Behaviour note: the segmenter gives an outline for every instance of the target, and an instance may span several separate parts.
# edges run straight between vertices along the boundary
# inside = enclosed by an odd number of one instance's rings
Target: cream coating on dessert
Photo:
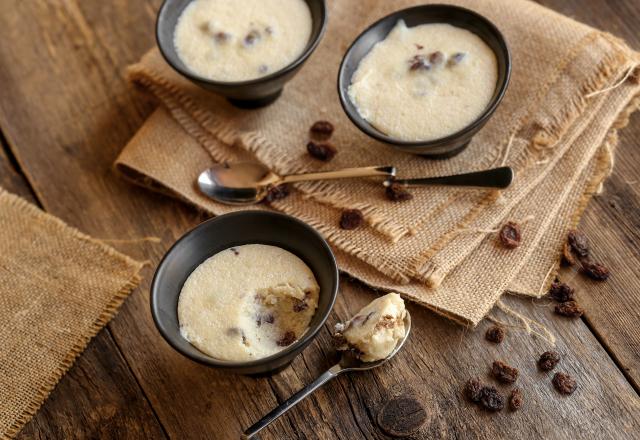
[[[397,139],[409,141],[425,141],[439,139],[457,132],[474,122],[488,106],[496,89],[498,77],[498,66],[495,53],[480,37],[465,29],[442,23],[426,24],[408,28],[401,19],[384,40],[376,44],[373,48],[361,61],[353,76],[348,94],[361,116],[380,131]]]
[[[225,82],[243,81],[262,77],[275,72],[287,66],[302,54],[311,36],[312,24],[311,11],[304,0],[193,0],[180,15],[174,33],[174,46],[179,57],[186,66],[195,73],[206,78]]]
[[[257,244],[249,244],[228,249],[218,253],[202,263],[190,274],[181,291],[178,303],[178,318],[182,336],[201,351],[217,359],[235,361],[245,361],[259,359],[279,352],[300,338],[307,330],[317,308],[320,289],[310,268],[297,256],[279,247]]]
[[[359,311],[355,316],[345,323],[336,325],[336,333],[334,337],[338,342],[338,350],[352,350],[355,355],[364,362],[370,362],[386,358],[395,348],[397,344],[405,335],[404,319],[406,315],[404,302],[398,293],[390,293],[376,299]]]

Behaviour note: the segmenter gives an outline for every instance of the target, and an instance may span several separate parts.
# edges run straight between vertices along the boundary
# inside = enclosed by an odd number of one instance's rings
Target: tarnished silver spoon
[[[378,367],[388,361],[398,353],[408,338],[411,328],[411,319],[408,310],[404,319],[405,333],[403,338],[399,340],[394,350],[384,359],[372,362],[363,362],[356,358],[349,352],[345,352],[338,363],[320,376],[314,381],[296,393],[287,400],[245,431],[241,438],[244,439],[250,439],[277,419],[288,411],[303,399],[322,386],[339,375],[348,372],[369,370]]]
[[[283,184],[305,181],[311,181],[360,177],[370,177],[381,176],[386,178],[395,177],[395,168],[391,166],[380,166],[344,169],[333,171],[279,176],[262,164],[253,162],[239,162],[241,163],[221,164],[216,165],[201,173],[198,179],[199,188],[206,196],[223,203],[237,205],[245,205],[258,203],[265,198],[270,188]]]

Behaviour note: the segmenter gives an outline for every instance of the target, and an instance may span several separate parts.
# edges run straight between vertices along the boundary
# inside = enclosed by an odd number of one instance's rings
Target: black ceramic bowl
[[[277,371],[290,363],[314,338],[325,322],[335,302],[339,282],[337,265],[331,250],[323,238],[310,226],[290,216],[266,211],[243,211],[217,217],[203,223],[179,239],[167,253],[157,268],[151,287],[151,313],[159,332],[172,347],[185,356],[200,363],[241,374],[263,374]],[[254,243],[278,246],[293,253],[302,259],[312,270],[320,287],[319,304],[308,331],[296,342],[280,352],[268,357],[248,362],[235,362],[216,359],[200,351],[180,335],[177,308],[179,295],[185,281],[196,267],[211,256],[230,247]]]
[[[295,60],[285,68],[261,78],[237,82],[219,82],[202,77],[192,72],[179,58],[174,47],[174,30],[178,19],[185,8],[192,0],[165,0],[159,11],[156,24],[156,37],[159,48],[166,61],[178,72],[204,89],[215,92],[228,98],[231,103],[242,108],[258,108],[269,104],[276,100],[282,92],[284,86],[299,70],[318,45],[324,33],[327,21],[326,0],[305,0],[310,10],[312,18],[312,30],[310,39],[303,53]]]
[[[487,122],[503,98],[509,83],[511,68],[511,57],[506,41],[498,29],[489,20],[470,10],[455,6],[434,4],[419,6],[399,11],[385,17],[372,25],[360,35],[346,52],[339,71],[338,90],[342,105],[347,115],[357,127],[369,136],[403,151],[436,158],[450,157],[464,150],[472,138]],[[393,138],[378,130],[361,117],[348,95],[348,89],[353,75],[363,57],[368,54],[375,44],[384,39],[401,18],[409,27],[431,23],[446,23],[469,30],[477,35],[495,52],[498,63],[498,82],[491,101],[481,116],[470,125],[458,132],[443,138],[429,141],[405,141]]]

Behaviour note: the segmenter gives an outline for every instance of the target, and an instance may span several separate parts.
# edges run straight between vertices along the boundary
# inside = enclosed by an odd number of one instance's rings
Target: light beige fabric
[[[61,377],[70,367],[94,335],[110,320],[126,297],[139,283],[138,273],[142,265],[81,233],[24,201],[0,188],[0,295],[0,397],[0,439],[13,438],[35,413]]]
[[[544,289],[564,235],[593,191],[592,187],[604,177],[612,153],[597,153],[601,146],[614,147],[613,134],[634,106],[632,99],[640,90],[637,81],[628,80],[611,92],[589,96],[613,84],[639,63],[638,55],[615,38],[524,0],[461,0],[450,2],[476,10],[494,22],[506,36],[514,59],[511,85],[498,111],[462,154],[446,161],[432,161],[396,151],[365,136],[350,123],[340,107],[335,85],[339,63],[350,42],[369,24],[392,11],[423,2],[366,0],[357,2],[329,1],[330,21],[325,38],[314,55],[286,89],[282,98],[269,108],[253,111],[236,110],[220,97],[204,92],[171,70],[155,48],[130,69],[131,80],[157,97],[164,105],[147,122],[118,158],[117,167],[126,175],[145,184],[163,188],[217,215],[234,209],[204,199],[193,186],[197,175],[207,164],[222,160],[258,159],[281,174],[355,166],[396,165],[403,177],[447,174],[508,164],[516,168],[517,178],[512,187],[500,193],[449,188],[423,188],[414,190],[414,200],[400,204],[385,200],[379,181],[369,180],[299,184],[292,196],[271,207],[296,216],[318,228],[337,250],[342,269],[373,286],[400,291],[405,296],[459,320],[476,324],[506,289],[537,296]],[[340,153],[327,165],[309,158],[305,149],[310,125],[318,119],[328,119],[337,126],[333,140]],[[507,219],[524,222],[525,242],[516,251],[506,251],[496,246],[494,230]],[[354,206],[364,211],[368,226],[351,232],[338,228],[340,211]]]

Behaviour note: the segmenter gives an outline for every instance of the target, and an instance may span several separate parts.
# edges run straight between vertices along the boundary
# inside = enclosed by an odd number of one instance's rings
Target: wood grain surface
[[[20,170],[30,186],[23,194],[33,193],[46,210],[97,238],[127,240],[113,245],[134,258],[151,261],[143,284],[126,302],[119,314],[89,347],[30,424],[21,432],[21,438],[237,438],[241,431],[335,362],[329,339],[329,327],[375,297],[375,292],[343,277],[337,306],[321,336],[280,375],[259,379],[224,374],[186,360],[171,349],[156,332],[149,313],[148,291],[151,272],[166,249],[181,235],[204,219],[199,213],[181,203],[127,184],[115,175],[111,166],[119,151],[153,109],[153,105],[127,87],[123,70],[154,44],[153,27],[159,0],[139,1],[62,0],[44,1],[0,2],[0,38],[11,43],[0,46],[0,128]],[[415,328],[406,349],[391,363],[372,373],[342,377],[320,390],[264,432],[263,439],[302,438],[387,438],[376,425],[377,412],[392,396],[413,396],[426,408],[426,422],[411,438],[637,438],[640,424],[640,331],[637,326],[640,301],[639,249],[640,195],[640,155],[636,141],[640,136],[640,119],[636,115],[622,135],[614,174],[586,212],[581,228],[591,237],[597,257],[614,270],[611,282],[596,284],[572,273],[562,275],[579,287],[578,296],[588,311],[583,321],[555,317],[548,302],[508,298],[508,305],[548,326],[558,338],[559,351],[565,356],[558,368],[578,378],[578,389],[573,396],[562,397],[551,387],[551,375],[538,372],[534,362],[548,344],[512,328],[500,347],[483,341],[484,323],[473,333],[419,307],[410,306]],[[490,415],[465,402],[460,393],[464,382],[474,374],[486,379],[491,361],[500,358],[522,369],[518,384],[526,395],[522,410]],[[543,4],[623,37],[639,48],[640,4],[635,0],[604,1],[544,0]],[[0,185],[9,186],[22,177],[8,169],[0,156]],[[138,240],[149,236],[160,237],[160,244]]]

